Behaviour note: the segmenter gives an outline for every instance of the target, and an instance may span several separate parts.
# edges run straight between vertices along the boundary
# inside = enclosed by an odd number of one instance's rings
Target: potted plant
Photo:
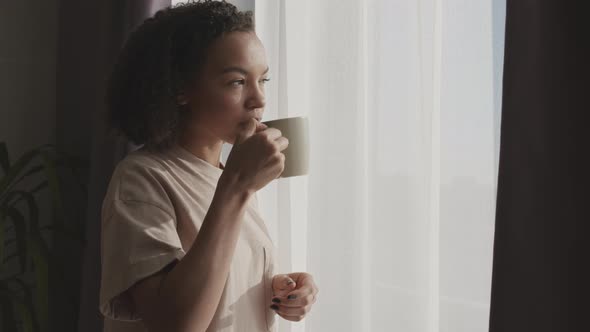
[[[84,248],[84,218],[79,218],[75,221],[70,220],[67,214],[79,207],[85,210],[87,192],[85,182],[80,180],[80,173],[86,173],[87,161],[78,157],[59,152],[53,144],[46,144],[27,151],[14,162],[10,161],[6,143],[0,141],[0,167],[2,174],[0,178],[0,331],[48,331],[55,311],[56,317],[70,315],[74,323],[77,321],[78,295],[82,249]],[[51,207],[50,219],[41,211],[44,202]],[[75,183],[77,188],[64,195],[66,185]],[[68,208],[65,214],[63,198],[67,198]],[[68,314],[63,313],[67,309],[75,311]],[[82,194],[74,194],[78,190]]]

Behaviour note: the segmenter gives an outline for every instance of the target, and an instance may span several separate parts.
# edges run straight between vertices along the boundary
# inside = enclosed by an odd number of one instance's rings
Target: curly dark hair
[[[182,3],[160,10],[147,19],[130,34],[116,61],[108,81],[106,97],[107,115],[106,120],[111,131],[124,136],[135,144],[157,149],[168,147],[178,139],[188,105],[178,105],[177,96],[186,87],[190,86],[199,74],[206,60],[208,47],[217,38],[231,31],[254,31],[253,11],[238,11],[235,6],[225,1],[204,0],[202,1]]]

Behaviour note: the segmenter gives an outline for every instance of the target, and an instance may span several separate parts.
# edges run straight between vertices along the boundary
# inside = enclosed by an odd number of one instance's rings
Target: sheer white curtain
[[[296,323],[280,320],[280,332],[390,332],[479,332],[488,330],[488,319],[499,139],[505,0],[231,0],[240,10],[255,10],[257,33],[266,47],[272,81],[267,86],[266,120],[307,114],[310,121],[311,163],[309,176],[276,180],[259,192],[261,208],[279,250],[280,272],[306,271],[314,275],[320,289],[318,301],[306,319]],[[224,161],[232,145],[225,145],[222,157]]]
[[[320,289],[318,301],[306,319],[296,323],[280,320],[280,331],[330,332],[334,331],[467,332],[487,331],[490,290],[499,135],[500,93],[504,30],[504,0],[254,0],[257,32],[267,50],[272,80],[267,86],[268,102],[264,119],[307,115],[310,121],[311,163],[309,176],[276,180],[259,192],[261,207],[279,250],[281,272],[306,271],[313,274]]]

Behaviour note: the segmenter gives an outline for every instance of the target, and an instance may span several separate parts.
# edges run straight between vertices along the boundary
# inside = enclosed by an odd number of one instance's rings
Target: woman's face
[[[205,135],[215,137],[233,145],[240,124],[254,117],[260,120],[264,112],[265,100],[264,86],[268,77],[268,69],[264,47],[254,32],[247,32],[235,31],[217,39],[213,42],[208,50],[208,56],[203,68],[193,87],[186,93],[191,112],[189,119],[189,130],[194,130],[197,136]]]

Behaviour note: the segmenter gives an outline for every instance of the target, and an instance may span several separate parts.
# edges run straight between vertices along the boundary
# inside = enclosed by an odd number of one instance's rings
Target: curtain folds
[[[309,176],[281,179],[262,189],[259,196],[261,207],[279,248],[280,268],[283,272],[306,271],[313,275],[321,291],[313,310],[304,321],[293,323],[280,320],[280,331],[443,331],[462,332],[487,331],[488,327],[500,117],[500,90],[504,30],[503,1],[384,0],[268,1],[255,1],[257,32],[267,49],[273,80],[267,87],[266,119],[307,115],[310,121],[310,172]]]
[[[78,329],[82,332],[102,332],[103,320],[98,310],[98,299],[100,280],[100,208],[114,167],[135,146],[125,140],[114,138],[108,135],[104,120],[106,108],[104,102],[105,84],[115,59],[126,38],[133,28],[160,9],[170,5],[170,0],[112,0],[89,3],[70,0],[61,0],[60,5],[60,36],[72,37],[60,43],[59,64],[58,90],[64,90],[62,98],[63,105],[60,109],[66,114],[61,121],[70,128],[87,132],[91,138],[87,148],[91,167],[89,177],[89,187],[86,224],[87,245],[84,253]],[[77,126],[68,115],[74,116],[84,114],[93,120],[86,127]],[[78,82],[73,89],[66,89],[73,82]],[[85,77],[71,78],[83,72]],[[92,61],[79,61],[84,59]]]
[[[504,73],[501,146],[490,321],[490,332],[509,332],[590,331],[589,313],[590,279],[590,242],[587,238],[590,233],[588,205],[590,181],[589,170],[590,132],[588,128],[588,98],[590,67],[590,41],[588,37],[590,4],[584,1],[507,1],[506,47]]]

